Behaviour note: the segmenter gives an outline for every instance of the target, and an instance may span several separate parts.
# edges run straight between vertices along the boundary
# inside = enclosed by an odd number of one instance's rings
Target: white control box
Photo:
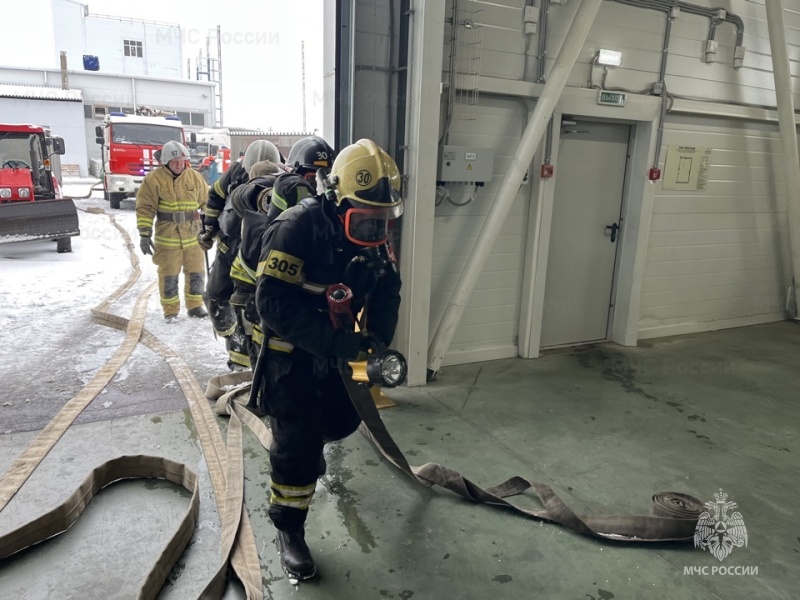
[[[465,146],[439,146],[439,156],[437,176],[437,182],[448,182],[483,183],[491,181],[493,172],[494,148],[480,148]]]

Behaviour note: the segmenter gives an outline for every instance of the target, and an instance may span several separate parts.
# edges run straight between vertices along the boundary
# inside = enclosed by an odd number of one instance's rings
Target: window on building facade
[[[97,118],[101,119],[105,117],[107,113],[107,110],[105,106],[100,106],[94,105],[93,108],[94,113],[94,117]]]
[[[93,109],[92,105],[84,105],[84,114],[85,118],[89,119],[93,118]]]
[[[190,123],[190,113],[186,112],[177,111],[176,114],[180,119],[183,125],[189,125]]]
[[[191,113],[191,125],[200,126],[205,126],[205,113]]]
[[[124,56],[129,57],[134,57],[143,58],[143,44],[141,41],[131,40],[123,40]]]

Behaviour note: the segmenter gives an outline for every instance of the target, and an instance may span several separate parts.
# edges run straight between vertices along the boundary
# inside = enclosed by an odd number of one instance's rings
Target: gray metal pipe
[[[439,140],[439,144],[447,144],[449,140],[449,132],[454,110],[456,86],[456,52],[457,38],[458,16],[458,4],[459,0],[451,0],[451,12],[450,23],[451,27],[450,46],[449,64],[448,69],[448,90],[444,128]]]
[[[547,29],[549,14],[549,7],[550,3],[545,1],[541,3],[540,16],[539,51],[537,65],[537,76],[536,83],[545,83],[546,59],[546,43]],[[552,143],[554,122],[551,116],[545,136],[545,149],[543,163],[549,165],[552,159]]]
[[[731,23],[736,29],[737,35],[733,66],[737,68],[742,66],[745,50],[743,46],[744,24],[740,17],[722,8],[708,8],[674,0],[611,0],[618,3],[653,10],[670,13],[674,7],[686,13],[705,17],[710,20],[709,39],[714,40],[717,25],[724,22]],[[725,17],[721,19],[716,18],[721,10],[725,10]]]
[[[785,33],[783,0],[770,0],[765,3],[776,93],[783,161],[783,170],[786,190],[787,210],[792,261],[793,281],[796,304],[800,304],[800,155],[798,151],[798,140],[793,101],[791,75]]]
[[[474,289],[515,199],[534,154],[542,139],[555,107],[601,6],[603,0],[583,0],[577,11],[542,93],[530,117],[484,225],[477,238],[430,345],[428,355],[428,369],[433,375],[439,370]]]
[[[549,14],[549,1],[542,1],[540,8],[539,39],[538,40],[537,67],[537,72],[536,83],[545,83],[545,73],[546,67],[545,63],[546,57],[546,47],[547,29]]]

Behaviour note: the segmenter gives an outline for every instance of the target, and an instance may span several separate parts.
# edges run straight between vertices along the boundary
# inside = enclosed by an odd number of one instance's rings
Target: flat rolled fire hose
[[[119,480],[143,478],[161,478],[182,486],[192,494],[189,506],[177,529],[144,579],[137,597],[141,599],[155,599],[162,588],[173,566],[180,557],[193,534],[199,510],[199,487],[196,474],[185,465],[162,457],[138,455],[117,457],[94,468],[80,486],[60,505],[49,512],[0,537],[0,560],[15,553],[66,531],[80,516],[93,497],[103,488]]]
[[[515,476],[498,485],[485,489],[481,488],[452,469],[436,463],[427,463],[418,467],[411,466],[387,430],[366,387],[354,381],[344,373],[343,380],[356,409],[362,420],[360,431],[371,440],[390,462],[418,483],[429,487],[435,485],[443,487],[473,502],[499,506],[529,517],[553,522],[585,535],[617,541],[638,542],[688,541],[692,539],[699,516],[704,509],[701,501],[689,495],[669,492],[658,493],[652,497],[654,515],[630,516],[578,516],[546,485]],[[522,493],[532,488],[543,505],[544,509],[523,509],[504,499]]]
[[[360,431],[373,442],[383,455],[394,465],[415,481],[427,487],[437,485],[447,489],[470,501],[502,507],[526,516],[555,523],[585,535],[609,540],[630,542],[692,541],[699,516],[704,509],[701,501],[687,494],[668,492],[657,493],[652,498],[652,515],[629,516],[598,515],[579,517],[546,485],[515,476],[498,485],[483,489],[454,470],[438,463],[427,463],[419,467],[411,466],[387,430],[368,388],[354,381],[347,374],[343,374],[343,380],[353,403],[362,420]],[[247,400],[247,374],[241,373],[212,378],[206,390],[207,398],[217,400],[216,413],[236,415],[252,430],[268,451],[272,435],[262,421],[243,407]],[[505,499],[525,492],[532,488],[543,505],[544,509],[524,509],[513,504]]]

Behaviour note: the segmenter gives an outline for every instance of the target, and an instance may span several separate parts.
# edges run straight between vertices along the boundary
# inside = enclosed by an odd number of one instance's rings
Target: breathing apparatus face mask
[[[349,207],[344,213],[344,228],[347,239],[355,244],[368,247],[382,245],[389,237],[389,222],[402,214],[401,204],[396,206],[361,208]]]
[[[386,243],[389,235],[389,222],[401,216],[403,211],[402,200],[399,192],[387,183],[371,193],[376,197],[362,198],[346,198],[339,202],[333,189],[337,182],[335,177],[329,177],[324,170],[320,168],[317,172],[317,192],[325,195],[326,199],[336,205],[336,209],[344,226],[345,235],[350,242],[363,247],[374,247]],[[388,202],[382,202],[378,199],[388,198]]]
[[[295,170],[294,172],[300,175],[313,187],[318,186],[318,173],[321,171],[327,175],[326,169],[320,169],[317,171],[309,170],[302,168]]]

